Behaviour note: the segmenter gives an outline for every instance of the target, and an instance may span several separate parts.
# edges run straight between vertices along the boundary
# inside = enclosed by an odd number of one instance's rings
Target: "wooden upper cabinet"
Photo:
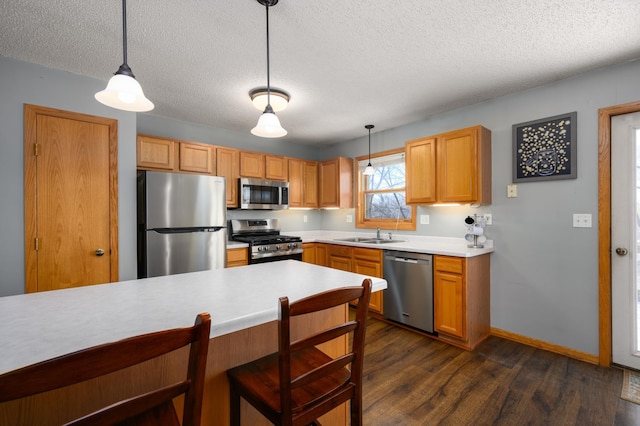
[[[491,131],[481,126],[475,126],[442,134],[409,141],[405,144],[407,183],[407,204],[452,203],[491,204]]]
[[[281,156],[269,155],[265,155],[265,178],[270,180],[287,181],[289,180],[288,166],[288,162],[286,158]]]
[[[319,206],[322,208],[332,207],[333,208],[353,208],[353,161],[351,158],[339,157],[337,158],[321,162],[319,166]]]
[[[145,135],[138,135],[136,147],[137,161],[137,169],[150,170],[173,171],[177,170],[178,160],[178,142],[174,140]]]
[[[311,208],[318,207],[317,185],[318,179],[318,162],[290,158],[288,159],[289,179],[289,206],[296,208],[306,207]]]
[[[480,126],[477,126],[444,134],[438,137],[437,146],[437,174],[438,198],[440,202],[462,202],[491,204],[491,135],[489,130]]]
[[[238,207],[238,189],[239,167],[239,150],[231,148],[217,146],[216,149],[216,174],[226,178],[226,199],[227,207]]]
[[[179,170],[185,172],[192,172],[202,174],[212,175],[215,174],[215,148],[213,145],[200,143],[188,142],[179,142]]]
[[[240,177],[263,179],[265,178],[265,155],[260,153],[247,151],[240,151]]]
[[[405,145],[405,153],[406,175],[408,177],[406,181],[406,190],[407,204],[416,204],[433,203],[437,201],[436,194],[436,138],[431,137],[408,141]]]

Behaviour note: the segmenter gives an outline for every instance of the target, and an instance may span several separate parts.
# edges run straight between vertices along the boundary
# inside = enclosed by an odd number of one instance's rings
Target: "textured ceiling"
[[[417,121],[438,113],[535,86],[608,65],[640,58],[640,0],[625,0],[282,0],[270,10],[271,84],[292,94],[289,107],[278,115],[290,141],[310,145],[339,142],[365,136],[364,124],[374,123],[376,132]],[[248,133],[261,114],[250,103],[248,92],[254,87],[266,85],[265,8],[255,0],[130,0],[127,4],[128,62],[148,97],[156,106],[152,114]],[[121,0],[13,0],[0,2],[0,55],[107,81],[122,62]]]

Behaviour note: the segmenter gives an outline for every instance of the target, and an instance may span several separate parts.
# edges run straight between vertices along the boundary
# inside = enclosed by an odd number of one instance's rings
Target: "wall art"
[[[525,182],[546,180],[567,179],[577,178],[576,148],[577,138],[577,112],[564,114],[513,125],[513,182]]]

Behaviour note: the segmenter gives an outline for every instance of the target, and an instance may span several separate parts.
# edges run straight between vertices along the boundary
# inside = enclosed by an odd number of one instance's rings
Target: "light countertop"
[[[401,232],[392,232],[392,239],[405,241],[395,243],[375,244],[339,241],[336,239],[355,237],[355,236],[371,238],[377,237],[375,232],[361,232],[327,231],[318,230],[316,231],[300,231],[282,232],[283,234],[299,236],[303,239],[303,242],[319,242],[380,249],[387,250],[394,250],[430,254],[446,255],[457,257],[472,257],[494,252],[493,241],[489,240],[486,241],[483,248],[468,248],[470,243],[463,238],[437,237],[406,235]],[[388,238],[388,231],[381,231],[381,238]]]
[[[278,316],[278,297],[288,296],[291,301],[334,288],[361,284],[364,278],[372,278],[374,292],[387,288],[385,280],[291,260],[224,269],[221,269],[30,294],[0,297],[0,374],[30,364],[96,345],[154,331],[192,325],[198,312],[210,312],[212,319],[211,338],[276,320]]]

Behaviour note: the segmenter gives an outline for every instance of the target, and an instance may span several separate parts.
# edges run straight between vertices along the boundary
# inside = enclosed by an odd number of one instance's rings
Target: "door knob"
[[[627,255],[628,254],[628,250],[625,248],[620,247],[615,250],[618,255],[623,256]]]
[[[104,250],[99,248],[95,252],[96,256],[98,256],[99,257],[104,255],[105,254]]]

